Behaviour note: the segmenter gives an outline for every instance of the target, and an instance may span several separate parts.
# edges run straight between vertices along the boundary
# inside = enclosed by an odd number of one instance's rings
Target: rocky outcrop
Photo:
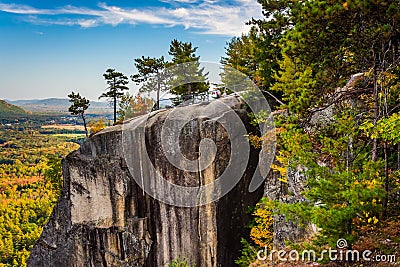
[[[285,182],[278,172],[270,172],[266,179],[264,196],[269,199],[273,200],[277,200],[284,203],[297,203],[307,201],[302,193],[306,187],[306,177],[304,174],[304,167],[298,166],[295,170],[289,169],[286,172],[286,176],[287,180]],[[301,241],[308,237],[312,236],[318,232],[314,224],[310,223],[304,225],[292,220],[288,220],[284,214],[274,215],[273,229],[274,229],[273,245],[275,249],[281,249],[287,246],[287,243],[293,243]]]
[[[306,183],[305,168],[301,165],[294,169],[286,169],[286,176],[287,180],[283,182],[279,173],[275,172],[270,172],[266,179],[264,196],[272,200],[277,200],[284,203],[297,203],[307,201],[302,193],[306,188]],[[316,108],[312,111],[308,122],[303,124],[304,130],[308,132],[313,132],[320,128],[335,122],[335,113],[337,109],[337,104],[341,101],[355,107],[361,104],[355,99],[351,97],[358,93],[356,87],[357,84],[363,81],[365,77],[365,73],[357,73],[352,76],[343,88],[337,88],[333,94],[329,96],[330,100],[325,106]],[[275,248],[284,248],[287,243],[295,243],[301,241],[318,233],[317,227],[313,223],[300,224],[292,220],[289,220],[282,214],[275,216],[273,225],[274,229],[274,237],[273,244]],[[281,110],[275,113],[287,116],[286,111]],[[324,163],[318,163],[322,165]]]
[[[167,266],[173,259],[184,257],[197,266],[235,266],[234,261],[240,254],[240,238],[247,235],[245,225],[249,222],[248,207],[256,204],[263,194],[262,187],[251,193],[247,190],[258,163],[259,150],[251,149],[246,169],[237,185],[226,195],[214,202],[194,207],[181,207],[166,204],[149,196],[133,178],[127,165],[125,152],[121,143],[123,139],[123,125],[110,127],[91,137],[76,151],[68,155],[63,162],[64,184],[61,197],[54,210],[39,240],[34,247],[28,260],[28,266],[96,266]],[[209,138],[215,143],[217,156],[211,164],[202,171],[194,172],[180,170],[168,161],[161,145],[161,127],[171,110],[163,110],[151,113],[145,128],[146,149],[156,171],[162,174],[171,183],[187,186],[196,186],[209,183],[218,178],[224,171],[229,163],[231,154],[230,139],[224,128],[218,121],[205,118],[197,118],[186,124],[179,140],[180,149],[185,158],[196,159],[201,139]],[[249,132],[257,131],[249,123],[245,105],[238,97],[230,97],[220,100],[238,115]],[[179,108],[186,112],[212,110],[212,102]],[[143,171],[143,180],[152,179],[151,172]],[[223,117],[224,113],[215,115]]]

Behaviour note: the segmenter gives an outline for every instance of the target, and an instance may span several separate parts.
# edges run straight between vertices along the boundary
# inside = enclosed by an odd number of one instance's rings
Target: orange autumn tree
[[[258,203],[254,212],[253,211],[254,220],[254,224],[251,228],[250,232],[250,236],[253,242],[257,245],[261,247],[267,247],[268,249],[272,249],[273,237],[273,217],[271,208],[269,204],[269,200],[264,197],[263,201]]]
[[[120,123],[124,120],[131,118],[149,113],[152,109],[154,102],[151,98],[144,97],[139,94],[135,96],[133,96],[128,93],[127,93],[123,95],[119,104],[119,117],[118,122]]]

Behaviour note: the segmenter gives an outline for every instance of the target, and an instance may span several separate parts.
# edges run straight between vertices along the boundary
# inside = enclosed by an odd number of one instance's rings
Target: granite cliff
[[[167,204],[148,195],[132,176],[127,165],[123,147],[123,125],[117,125],[106,129],[92,136],[76,151],[68,155],[63,161],[64,184],[61,196],[39,240],[34,247],[28,262],[28,266],[105,266],[167,266],[172,260],[182,256],[197,266],[235,266],[234,261],[240,254],[240,238],[247,235],[245,225],[249,222],[248,207],[256,204],[263,194],[263,186],[250,193],[248,189],[258,163],[259,152],[251,147],[244,174],[234,188],[217,200],[208,204],[191,207],[181,207]],[[161,128],[171,110],[162,110],[151,113],[147,120],[145,127],[146,150],[157,172],[161,173],[171,183],[187,186],[196,186],[209,183],[221,175],[228,166],[231,154],[231,141],[227,133],[218,121],[205,118],[196,118],[184,125],[179,138],[179,145],[181,152],[186,158],[193,159],[197,158],[200,140],[206,137],[215,143],[215,159],[206,169],[196,172],[183,171],[171,164],[166,157],[161,144]],[[220,100],[235,112],[249,132],[258,131],[250,125],[245,103],[235,96]],[[184,112],[212,110],[212,102],[178,108]],[[152,172],[143,170],[142,180],[151,179]],[[217,117],[224,117],[225,113],[221,112]]]

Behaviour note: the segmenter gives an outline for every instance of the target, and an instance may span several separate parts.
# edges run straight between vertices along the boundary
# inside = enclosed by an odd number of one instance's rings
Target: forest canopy
[[[229,42],[222,63],[239,69],[251,77],[266,94],[273,95],[279,102],[275,106],[278,143],[276,159],[273,169],[281,178],[282,197],[262,207],[301,223],[314,223],[318,228],[315,244],[335,246],[338,238],[345,238],[351,246],[362,236],[363,228],[377,226],[381,221],[398,220],[399,211],[400,167],[399,121],[400,95],[400,57],[399,44],[400,6],[398,1],[292,1],[258,0],[263,9],[264,19],[251,20],[252,28],[250,32]],[[287,192],[288,173],[295,170],[306,178],[302,195],[307,201],[290,202],[292,192]],[[267,227],[264,232],[269,236]],[[262,137],[253,137],[252,141]]]

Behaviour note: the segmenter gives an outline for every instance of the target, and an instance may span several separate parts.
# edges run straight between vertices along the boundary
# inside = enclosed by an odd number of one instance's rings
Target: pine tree
[[[199,63],[200,56],[196,56],[197,47],[193,47],[192,43],[188,42],[182,42],[175,39],[170,43],[169,55],[172,55],[172,61],[169,65],[169,70],[171,77],[169,84],[170,86],[170,92],[177,95],[186,95],[187,98],[191,98],[193,93],[199,93],[208,91],[209,87],[207,80],[208,73],[204,73],[204,68],[201,68]]]
[[[81,116],[82,120],[83,120],[86,136],[87,138],[88,134],[86,120],[84,114],[85,112],[88,108],[90,104],[89,105],[89,100],[79,95],[81,94],[77,93],[79,94],[76,94],[73,92],[67,96],[71,99],[68,101],[72,103],[70,107],[69,108],[69,113],[70,111],[72,115],[76,115]]]
[[[400,76],[400,33],[397,26],[400,22],[398,1],[297,1],[259,0],[263,7],[265,19],[252,22],[268,36],[276,36],[280,56],[277,61],[279,65],[271,84],[271,89],[281,93],[284,105],[279,106],[287,112],[277,118],[278,136],[278,163],[273,168],[280,173],[284,187],[288,170],[300,169],[307,178],[304,195],[308,201],[294,204],[276,203],[278,210],[294,220],[303,219],[315,223],[321,230],[318,236],[322,244],[330,243],[333,247],[338,238],[346,238],[350,244],[357,238],[357,233],[364,225],[374,225],[391,214],[398,214],[398,205],[392,196],[399,187],[390,177],[398,177],[400,166],[398,140],[393,133],[398,128],[394,118],[399,110]],[[265,51],[266,59],[273,61],[270,47],[255,45],[259,51]],[[328,120],[320,120],[325,111]]]
[[[108,86],[107,89],[108,91],[102,94],[99,98],[105,97],[111,99],[113,104],[113,119],[115,125],[117,118],[117,99],[121,98],[124,93],[122,91],[130,89],[125,85],[129,83],[128,79],[124,74],[120,72],[116,72],[115,69],[107,69],[103,76],[104,77],[106,81]]]
[[[138,84],[143,84],[140,89],[140,92],[146,92],[155,91],[157,92],[156,103],[156,109],[159,109],[160,91],[164,91],[167,90],[166,81],[167,83],[167,75],[165,71],[166,63],[163,56],[159,58],[155,58],[146,57],[142,56],[142,58],[138,58],[134,60],[135,62],[135,66],[139,72],[136,74],[131,76],[132,81],[136,82]]]

